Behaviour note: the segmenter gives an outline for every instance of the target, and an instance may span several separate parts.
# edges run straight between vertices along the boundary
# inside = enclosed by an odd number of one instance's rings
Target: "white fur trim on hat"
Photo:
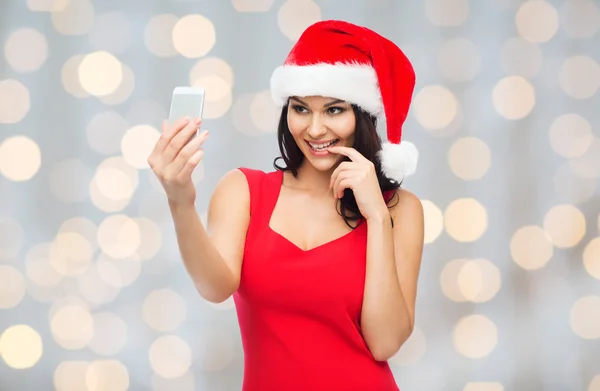
[[[282,107],[286,104],[289,97],[294,96],[302,97],[307,96],[321,96],[340,99],[359,106],[364,110],[376,116],[383,115],[383,106],[376,73],[370,65],[339,63],[334,64],[322,63],[320,64],[302,66],[286,65],[276,68],[271,77],[271,91],[274,102],[277,106]]]
[[[415,145],[407,141],[403,141],[399,144],[395,144],[387,142],[383,142],[382,149],[378,152],[378,156],[382,165],[382,171],[387,177],[396,181],[400,182],[407,176],[414,174],[417,167],[418,157],[419,153]]]

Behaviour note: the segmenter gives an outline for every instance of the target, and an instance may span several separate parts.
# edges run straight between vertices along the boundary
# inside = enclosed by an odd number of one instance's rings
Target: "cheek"
[[[303,131],[306,127],[306,120],[300,116],[291,114],[292,115],[288,115],[288,127],[292,135],[297,135],[303,132]]]
[[[333,129],[337,135],[341,138],[346,139],[353,139],[355,131],[355,120],[353,116],[345,116],[338,118]]]

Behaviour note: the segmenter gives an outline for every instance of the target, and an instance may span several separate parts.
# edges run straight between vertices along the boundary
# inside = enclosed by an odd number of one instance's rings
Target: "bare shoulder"
[[[223,199],[241,201],[249,202],[250,194],[248,182],[244,173],[239,169],[232,169],[223,175],[223,176],[219,181],[213,193],[212,198],[216,201]]]
[[[414,221],[414,219],[421,220],[423,219],[423,206],[421,201],[417,195],[410,191],[399,187],[395,192],[394,196],[391,198],[390,207],[390,212],[395,220],[400,219],[408,219]]]

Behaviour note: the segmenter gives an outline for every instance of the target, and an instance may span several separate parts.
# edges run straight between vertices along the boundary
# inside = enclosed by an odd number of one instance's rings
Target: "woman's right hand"
[[[190,120],[181,118],[168,127],[165,120],[162,125],[162,133],[148,159],[148,164],[158,178],[166,192],[169,203],[174,206],[195,204],[196,192],[191,176],[194,169],[202,159],[204,152],[200,147],[208,136],[208,131],[203,131],[197,137],[195,134],[201,123],[201,119]]]

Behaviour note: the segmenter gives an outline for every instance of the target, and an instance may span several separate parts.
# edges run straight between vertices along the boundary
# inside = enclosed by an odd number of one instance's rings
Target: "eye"
[[[339,114],[343,113],[346,109],[342,107],[330,107],[329,109],[328,107],[327,113],[332,115]]]
[[[298,113],[302,114],[307,112],[307,109],[304,107],[300,105],[292,105],[292,109]]]

